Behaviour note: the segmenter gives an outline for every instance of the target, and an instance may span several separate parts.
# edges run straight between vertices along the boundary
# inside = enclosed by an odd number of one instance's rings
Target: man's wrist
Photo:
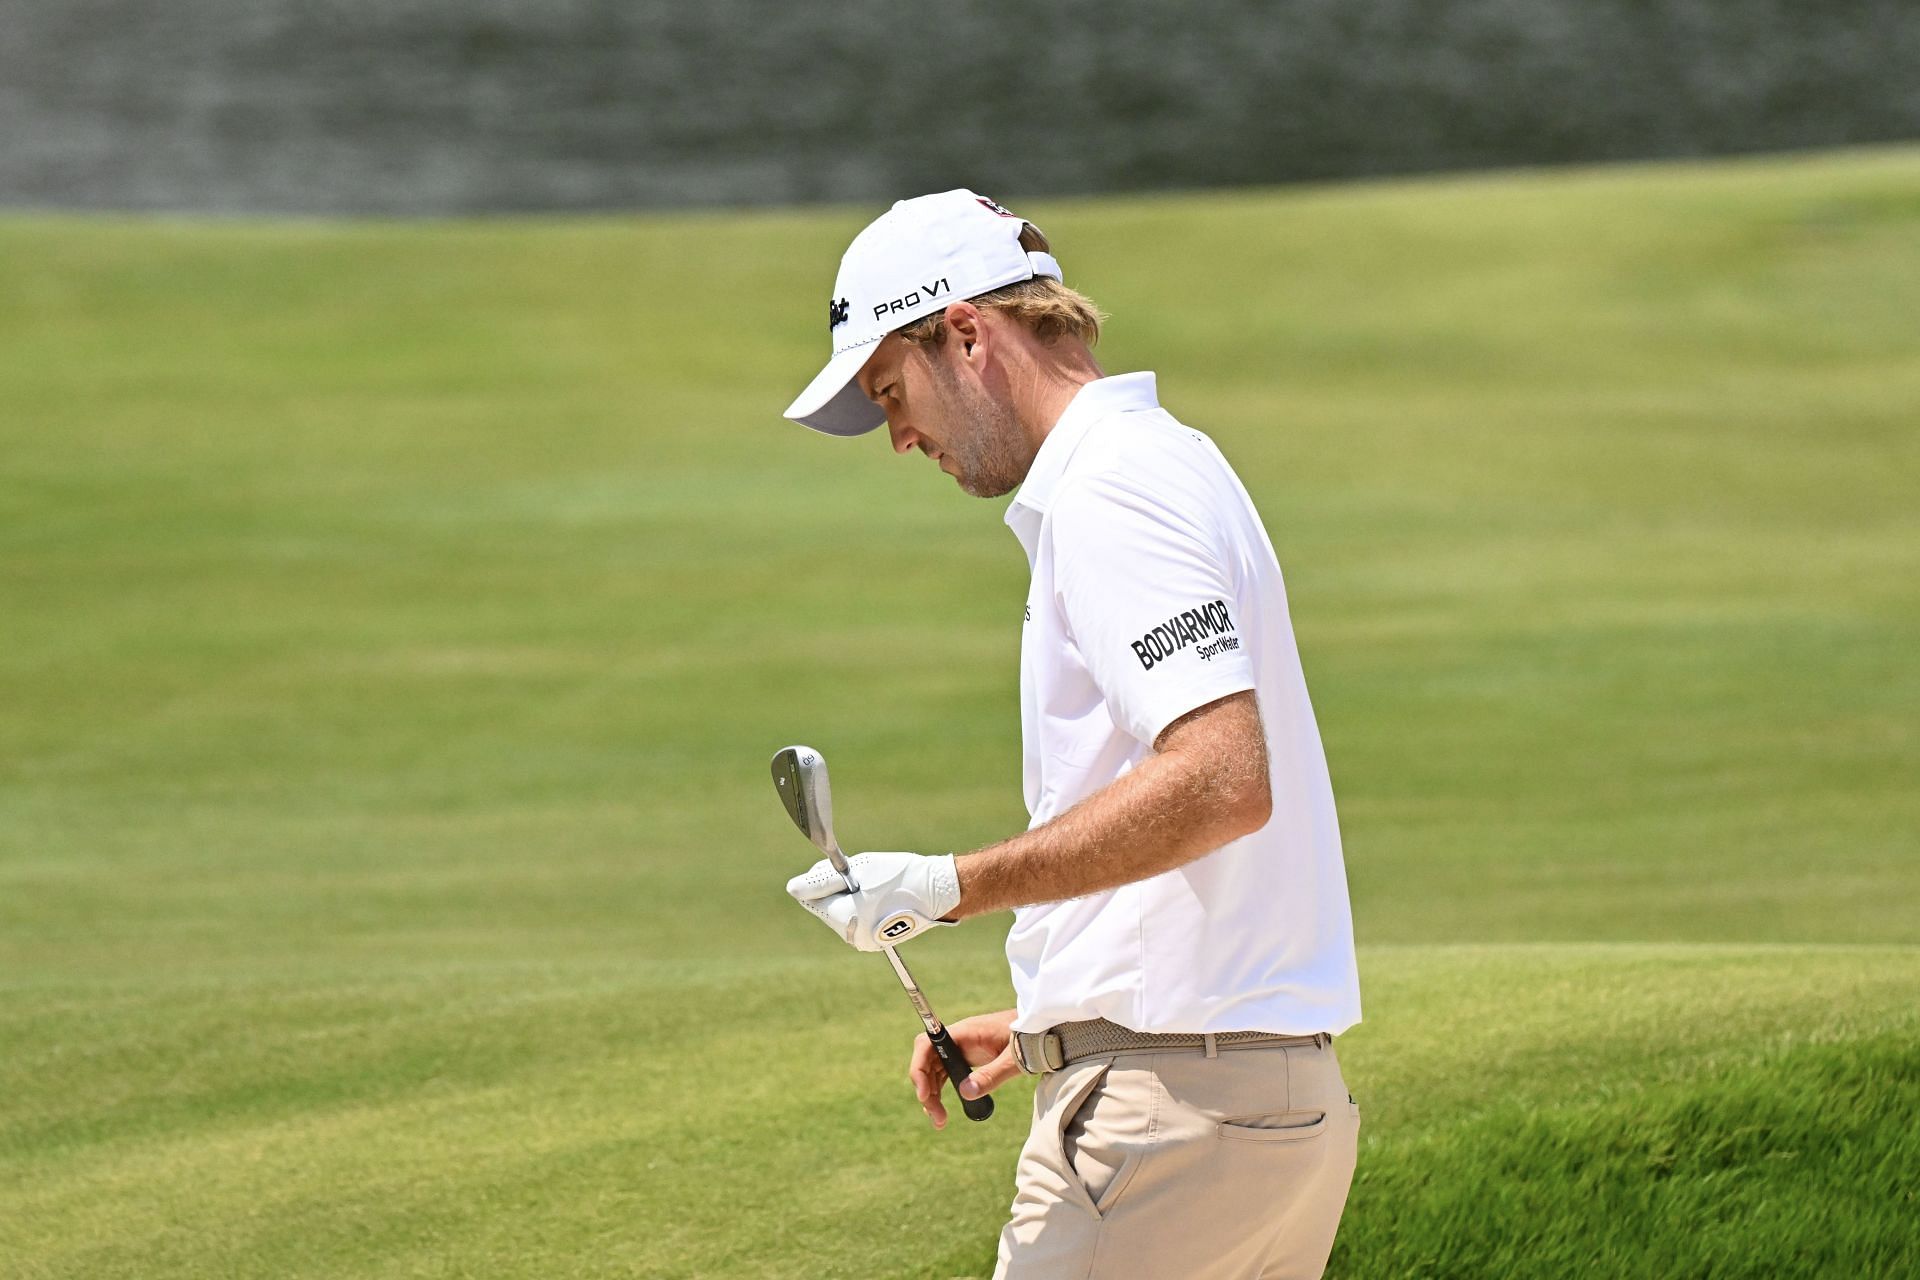
[[[1000,895],[996,883],[996,870],[1006,865],[1003,860],[1014,842],[1025,838],[1029,833],[963,854],[955,854],[953,862],[960,896],[958,903],[948,917],[955,921],[996,911],[1014,904],[996,901]]]
[[[958,922],[973,915],[982,914],[970,902],[970,897],[977,900],[979,896],[978,889],[979,858],[977,853],[952,855],[952,864],[955,874],[959,897],[955,906],[943,919]]]

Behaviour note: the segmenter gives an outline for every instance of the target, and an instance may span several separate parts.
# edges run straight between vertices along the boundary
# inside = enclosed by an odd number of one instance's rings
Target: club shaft
[[[849,892],[858,892],[859,887],[852,873],[847,859],[836,842],[829,842],[822,846],[835,870],[840,874]]]
[[[972,1069],[962,1051],[933,1011],[928,1001],[895,948],[886,946],[883,951],[922,1022],[932,1049],[955,1089],[971,1074]],[[984,1121],[994,1113],[994,1103],[991,1096],[960,1098],[961,1109],[970,1121]],[[842,874],[850,892],[857,891],[852,877],[843,870]]]
[[[932,1010],[929,1003],[895,948],[886,946],[883,951],[929,1034],[938,1034],[943,1025]],[[858,886],[836,844],[829,848],[829,856],[842,876],[849,892],[858,892]]]
[[[888,947],[884,952],[929,1034],[938,1034],[943,1025],[934,1014],[928,1002],[895,949]]]
[[[929,1003],[895,948],[886,946],[883,951],[929,1034],[938,1034],[943,1025],[932,1010]],[[841,875],[849,892],[858,892],[858,886],[837,844],[828,847],[829,857]]]

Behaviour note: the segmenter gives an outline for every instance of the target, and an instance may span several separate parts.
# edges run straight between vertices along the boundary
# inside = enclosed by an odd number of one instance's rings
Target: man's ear
[[[963,357],[973,358],[976,347],[985,339],[985,331],[980,312],[971,302],[962,301],[950,304],[943,317],[950,332],[959,345],[958,350]]]

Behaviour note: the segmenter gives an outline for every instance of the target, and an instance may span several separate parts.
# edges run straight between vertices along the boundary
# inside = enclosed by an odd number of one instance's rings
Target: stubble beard
[[[971,383],[964,383],[941,367],[941,380],[955,419],[969,422],[971,429],[966,438],[949,441],[943,452],[955,461],[955,479],[962,491],[977,498],[993,498],[1005,495],[1021,484],[1034,461],[1032,450],[1011,406],[996,400]]]

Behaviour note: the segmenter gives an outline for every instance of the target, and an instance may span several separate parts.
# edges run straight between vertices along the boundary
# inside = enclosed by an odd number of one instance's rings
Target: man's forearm
[[[1265,825],[1270,812],[1266,753],[1252,694],[1234,696],[1193,714],[1212,723],[1191,725],[1191,738],[1157,754],[1049,823],[955,860],[962,900],[950,917],[956,919],[1029,904],[1063,900],[1120,886],[1181,866]]]

